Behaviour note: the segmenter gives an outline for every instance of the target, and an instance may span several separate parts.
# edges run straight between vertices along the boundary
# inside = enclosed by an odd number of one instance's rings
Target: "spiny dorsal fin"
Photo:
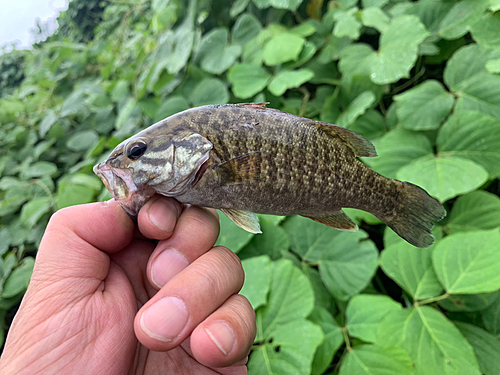
[[[230,104],[233,106],[245,108],[260,109],[264,109],[266,105],[270,103],[271,102],[262,102],[258,103],[244,103]]]
[[[346,231],[350,231],[354,232],[358,230],[358,226],[354,223],[350,217],[341,210],[328,214],[317,216],[313,216],[301,215],[303,216],[336,229]]]
[[[243,229],[251,233],[258,234],[263,233],[260,229],[259,221],[258,217],[254,213],[246,211],[233,209],[221,208],[220,210],[231,220],[237,225]]]
[[[218,174],[223,185],[239,184],[245,181],[256,180],[260,178],[260,168],[262,161],[262,151],[254,151],[246,154],[240,155],[214,167],[214,169]]]
[[[323,122],[310,120],[308,123],[320,129],[327,134],[340,139],[346,143],[352,150],[357,157],[376,157],[377,153],[373,144],[369,141],[363,137],[347,129],[340,126],[330,124]]]

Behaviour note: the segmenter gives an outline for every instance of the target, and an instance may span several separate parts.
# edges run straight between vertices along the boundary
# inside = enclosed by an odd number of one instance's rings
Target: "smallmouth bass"
[[[374,146],[366,139],[353,132],[341,127],[301,117],[265,107],[266,103],[211,105],[193,108],[171,116],[134,135],[117,146],[106,161],[95,166],[94,171],[129,215],[134,217],[145,202],[156,193],[177,199],[179,202],[220,209],[234,222],[244,229],[254,233],[261,233],[255,213],[281,215],[301,215],[340,230],[355,231],[359,228],[341,209],[355,208],[370,212],[386,224],[405,240],[418,247],[427,247],[433,244],[432,222],[441,220],[446,214],[444,207],[424,190],[413,184],[384,177],[363,164],[357,157],[377,157]]]

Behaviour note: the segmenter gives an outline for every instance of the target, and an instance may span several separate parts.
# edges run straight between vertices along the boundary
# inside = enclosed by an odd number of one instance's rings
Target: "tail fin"
[[[402,182],[402,190],[398,198],[396,214],[391,218],[383,221],[401,237],[413,245],[422,248],[430,247],[434,241],[434,237],[430,230],[433,228],[433,221],[439,221],[446,216],[446,211],[443,206],[423,189],[413,184],[406,182]]]

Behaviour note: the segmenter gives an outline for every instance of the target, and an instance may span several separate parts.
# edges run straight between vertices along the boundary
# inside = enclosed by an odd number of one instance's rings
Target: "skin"
[[[159,374],[247,374],[246,362],[256,332],[254,311],[247,299],[237,294],[243,284],[244,276],[240,261],[236,255],[224,247],[213,247],[219,232],[217,212],[193,206],[185,207],[171,198],[155,196],[139,212],[137,226],[114,201],[69,207],[59,211],[51,218],[40,246],[31,283],[10,329],[0,363],[0,371],[3,375],[18,374]],[[175,314],[184,310],[188,315]]]

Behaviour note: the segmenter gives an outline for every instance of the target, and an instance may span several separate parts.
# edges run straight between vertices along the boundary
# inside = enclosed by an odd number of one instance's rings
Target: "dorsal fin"
[[[318,128],[322,130],[323,132],[336,138],[339,138],[349,146],[357,157],[376,157],[377,153],[373,144],[369,141],[363,137],[347,129],[340,126],[334,125],[328,123],[317,121],[311,120],[307,123]]]
[[[266,105],[270,103],[271,102],[261,102],[259,103],[244,103],[230,104],[230,105],[238,107],[246,108],[259,109],[264,109]]]

